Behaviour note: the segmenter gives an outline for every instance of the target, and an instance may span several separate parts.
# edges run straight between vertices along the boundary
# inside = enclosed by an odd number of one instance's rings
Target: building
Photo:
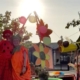
[[[60,67],[56,69],[59,70],[63,69],[62,68],[62,66],[66,66],[66,69],[65,70],[69,69],[68,65],[67,64],[69,63],[70,59],[70,54],[68,53],[62,53],[62,54],[58,51],[58,47],[59,47],[57,43],[52,43],[48,46],[47,47],[51,48],[52,52],[53,64],[54,67],[52,68],[58,67]],[[29,50],[30,62],[31,62],[35,64],[35,62],[37,58],[33,55],[33,51],[35,51],[35,50],[32,46]],[[38,45],[39,45],[39,43],[35,43]]]

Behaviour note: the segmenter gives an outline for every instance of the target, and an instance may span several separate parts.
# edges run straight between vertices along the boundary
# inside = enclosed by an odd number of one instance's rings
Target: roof
[[[56,49],[60,46],[56,43],[52,43],[48,46],[51,47],[52,49]]]
[[[55,42],[56,43],[52,43],[49,45],[47,46],[53,49],[57,49],[59,47],[57,43]],[[38,43],[33,43],[36,44],[40,44]]]

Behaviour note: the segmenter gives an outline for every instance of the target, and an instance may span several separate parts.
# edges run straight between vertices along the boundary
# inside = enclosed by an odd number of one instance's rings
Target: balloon
[[[63,44],[64,47],[68,47],[69,46],[69,42],[68,41],[64,41]]]
[[[23,24],[25,24],[27,19],[23,16],[19,18],[19,22]]]
[[[29,16],[29,20],[31,23],[35,23],[37,20],[35,16]]]
[[[45,45],[49,45],[51,43],[51,39],[49,37],[45,37],[43,38],[43,42]]]
[[[39,29],[40,33],[44,33],[43,34],[47,32],[47,27],[43,26],[40,26]]]

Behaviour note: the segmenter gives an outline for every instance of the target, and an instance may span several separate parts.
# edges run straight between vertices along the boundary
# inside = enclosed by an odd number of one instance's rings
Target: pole
[[[79,18],[80,20],[80,12],[78,12]]]
[[[78,60],[78,56],[80,49],[78,49],[77,52],[77,80],[79,80],[79,69]]]
[[[79,18],[80,21],[80,12],[78,12]],[[79,26],[79,30],[80,32],[80,28]]]

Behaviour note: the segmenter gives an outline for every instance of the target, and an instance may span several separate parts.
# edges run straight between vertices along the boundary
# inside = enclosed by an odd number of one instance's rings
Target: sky
[[[34,9],[37,13],[40,19],[41,18],[43,19],[45,23],[47,23],[49,28],[53,30],[53,33],[49,36],[51,36],[51,41],[53,42],[57,42],[60,38],[60,36],[63,36],[64,40],[66,36],[67,37],[68,37],[74,41],[76,41],[79,36],[80,32],[79,34],[79,28],[80,26],[74,27],[73,29],[72,25],[69,29],[65,29],[66,24],[74,19],[76,20],[80,18],[79,17],[78,12],[80,12],[80,0],[0,0],[0,13],[4,14],[7,10],[12,12],[12,14],[11,18],[15,18],[18,17],[23,16],[27,17],[29,14],[30,13],[34,11]],[[36,23],[33,23],[27,22],[26,25],[27,30],[33,34],[31,38],[30,37],[30,41],[35,42],[39,42],[39,38],[36,34]],[[77,34],[74,34],[75,33]],[[75,35],[72,35],[73,34]]]

